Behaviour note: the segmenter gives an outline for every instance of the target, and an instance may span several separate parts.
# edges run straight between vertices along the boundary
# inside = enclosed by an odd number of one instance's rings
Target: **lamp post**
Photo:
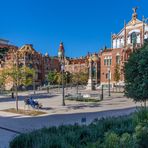
[[[33,90],[35,96],[35,88],[36,90],[35,85],[35,72],[34,70],[33,79]]]
[[[16,51],[14,54],[15,59],[15,63],[13,63],[17,66],[13,67],[13,69],[16,73],[15,72],[16,75],[12,77],[14,77],[16,76],[15,87],[15,92],[16,106],[16,111],[18,111],[18,80],[19,82],[18,74],[18,54]],[[15,67],[15,71],[14,69]]]
[[[110,91],[110,65],[108,68],[108,96],[111,96]]]
[[[61,66],[62,76],[62,105],[65,106],[65,95],[64,86],[65,88],[64,83],[64,65],[65,67],[64,62],[64,51],[65,53],[63,44],[61,41],[60,46],[58,51],[58,55]]]

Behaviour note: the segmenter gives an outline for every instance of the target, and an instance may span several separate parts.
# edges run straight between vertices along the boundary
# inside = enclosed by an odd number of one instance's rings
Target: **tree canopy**
[[[118,63],[115,68],[114,76],[114,80],[117,84],[119,82],[120,78],[120,68]]]
[[[57,72],[55,71],[49,71],[48,76],[48,81],[51,85],[52,84],[55,82],[55,77]]]
[[[125,94],[126,96],[131,98],[135,100],[133,101],[144,101],[146,106],[146,101],[148,98],[148,43],[146,43],[142,48],[137,50],[133,52],[129,58],[127,63],[125,65]]]
[[[80,73],[76,73],[72,75],[72,82],[75,84],[86,84],[88,80],[88,73],[84,73],[82,72]]]
[[[19,67],[13,66],[12,68],[5,70],[6,75],[7,75],[12,78],[13,81],[15,85],[19,86],[22,85],[27,86],[32,85],[33,81],[33,76],[34,78],[35,73],[34,69],[30,69],[30,68],[25,66],[21,67]]]

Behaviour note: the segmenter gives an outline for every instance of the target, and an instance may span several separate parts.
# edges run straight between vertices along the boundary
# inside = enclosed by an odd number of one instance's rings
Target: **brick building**
[[[88,73],[88,62],[86,57],[81,57],[79,58],[65,58],[65,71],[69,71],[71,73],[82,73],[80,72],[84,73]]]
[[[18,49],[18,47],[13,45],[10,45],[8,40],[0,39],[0,73],[3,69],[4,68],[11,68],[13,65],[14,58],[14,54]],[[6,89],[11,89],[11,88],[13,85],[13,80],[12,82],[11,78],[7,78],[6,82],[7,86],[6,84]]]
[[[32,44],[27,44],[23,46],[17,50],[18,61],[18,65],[21,66],[19,67],[26,66],[30,68],[33,68],[35,71],[35,82],[36,86],[37,86],[41,85],[44,79],[44,66],[42,54],[38,52],[34,49]],[[16,60],[15,61],[16,63]]]
[[[47,78],[48,72],[52,70],[56,70],[59,71],[60,69],[60,67],[58,59],[56,57],[52,58],[47,55],[47,54],[44,56],[42,56],[42,54],[38,52],[34,49],[32,44],[27,44],[23,46],[20,48],[17,47],[12,45],[9,45],[7,40],[2,40],[2,42],[0,42],[0,72],[5,68],[12,68],[17,63],[19,67],[26,66],[35,70],[35,76],[34,80],[36,87],[40,85],[44,84]],[[9,77],[7,81],[6,79],[6,85],[5,85],[7,90],[10,90],[13,86],[14,85],[12,80]]]
[[[44,68],[45,82],[47,82],[48,77],[48,73],[51,71],[60,71],[60,63],[58,57],[54,56],[54,57],[48,55],[48,53],[47,53],[43,56],[44,64]]]

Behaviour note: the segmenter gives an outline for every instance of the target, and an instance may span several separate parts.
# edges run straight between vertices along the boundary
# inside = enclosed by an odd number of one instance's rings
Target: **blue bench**
[[[42,104],[37,101],[33,101],[35,100],[28,98],[30,99],[26,98],[24,100],[25,105],[31,106],[32,108],[36,108],[37,109],[42,108]]]

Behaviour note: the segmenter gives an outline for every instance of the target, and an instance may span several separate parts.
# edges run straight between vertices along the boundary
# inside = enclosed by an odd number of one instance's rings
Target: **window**
[[[137,37],[136,32],[133,32],[131,35],[131,42],[132,44],[136,44],[137,42]]]
[[[112,57],[110,56],[106,57],[104,59],[104,65],[110,66],[112,63]]]
[[[118,55],[116,55],[116,64],[120,64],[120,56]]]
[[[107,59],[107,65],[109,65],[109,59]]]
[[[107,59],[104,59],[104,65],[107,65]]]
[[[109,67],[112,63],[112,59],[109,59]]]

